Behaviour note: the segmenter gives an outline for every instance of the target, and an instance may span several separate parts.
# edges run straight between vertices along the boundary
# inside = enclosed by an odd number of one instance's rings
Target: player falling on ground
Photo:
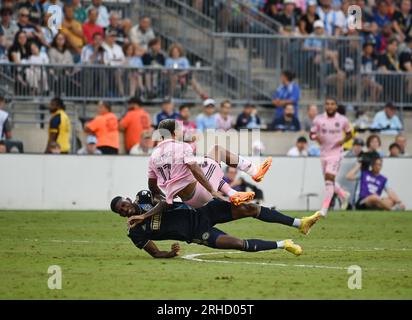
[[[336,112],[338,107],[337,102],[334,98],[327,98],[325,101],[325,112],[315,117],[310,133],[310,138],[317,141],[320,145],[321,151],[321,162],[325,183],[325,195],[320,213],[322,216],[326,216],[332,199],[336,192],[341,202],[342,209],[346,209],[348,205],[349,193],[344,190],[335,182],[335,178],[339,170],[342,157],[343,149],[342,145],[352,138],[352,134],[348,118]]]
[[[271,165],[272,159],[268,158],[259,166],[240,156],[232,153],[219,146],[214,146],[207,157],[200,158],[202,162],[198,163],[199,159],[194,156],[191,146],[187,143],[178,140],[182,137],[182,131],[177,121],[171,119],[167,119],[160,122],[158,129],[162,140],[154,150],[149,160],[148,177],[148,182],[149,190],[153,193],[156,198],[163,194],[161,189],[165,191],[166,202],[171,203],[176,196],[179,196],[183,202],[195,208],[199,208],[214,198],[221,198],[219,191],[228,196],[231,202],[237,205],[252,200],[254,196],[254,192],[238,192],[230,187],[223,179],[224,174],[219,164],[221,160],[229,166],[235,167],[247,173],[257,182],[261,181]]]
[[[171,251],[160,251],[152,240],[172,240],[185,241],[189,243],[195,243],[218,249],[232,249],[251,252],[279,249],[283,249],[296,255],[302,255],[302,248],[290,239],[279,241],[268,241],[257,239],[251,239],[243,240],[229,235],[214,226],[220,224],[248,217],[252,217],[268,223],[277,223],[297,228],[302,234],[308,234],[313,225],[320,219],[319,215],[314,215],[300,219],[287,216],[275,210],[252,203],[243,204],[236,206],[230,202],[214,199],[201,208],[194,209],[185,204],[176,202],[169,204],[165,201],[161,201],[153,208],[152,196],[149,190],[143,190],[138,193],[136,201],[132,203],[130,199],[118,196],[111,201],[111,210],[123,217],[128,217],[128,235],[138,248],[143,249],[153,257],[158,258],[170,258],[178,255],[180,248],[178,243],[172,245]]]

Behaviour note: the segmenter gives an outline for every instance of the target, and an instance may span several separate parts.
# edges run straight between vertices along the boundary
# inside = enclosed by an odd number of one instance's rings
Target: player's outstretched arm
[[[195,162],[192,162],[187,164],[188,167],[197,181],[209,192],[211,193],[213,197],[226,201],[220,194],[218,191],[214,190],[212,186],[205,176],[199,165]]]
[[[144,248],[145,251],[155,258],[171,258],[175,257],[179,255],[180,247],[179,243],[174,243],[171,247],[171,251],[162,251],[157,247],[153,241],[149,241]]]
[[[139,215],[135,215],[128,218],[128,225],[131,229],[132,228],[138,224],[142,223],[145,220],[153,216],[154,215],[161,213],[165,210],[170,206],[166,201],[160,201],[156,206],[144,214]]]

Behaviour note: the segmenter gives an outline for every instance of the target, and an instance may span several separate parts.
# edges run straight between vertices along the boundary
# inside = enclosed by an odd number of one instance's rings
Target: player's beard
[[[333,117],[335,116],[337,111],[335,111],[331,114],[328,112],[326,112],[327,116],[332,118]]]

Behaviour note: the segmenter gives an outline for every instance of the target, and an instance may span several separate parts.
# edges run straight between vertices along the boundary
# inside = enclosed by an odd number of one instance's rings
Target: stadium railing
[[[56,95],[63,97],[67,100],[76,101],[92,101],[105,100],[113,102],[125,102],[130,96],[138,96],[144,100],[155,103],[161,101],[167,96],[171,97],[178,101],[189,103],[197,103],[200,99],[195,93],[195,88],[210,92],[212,85],[212,71],[210,67],[195,67],[186,69],[155,67],[136,68],[127,66],[83,65],[79,64],[71,65],[50,65],[9,64],[0,64],[0,92],[4,95],[9,96],[16,100],[25,100]]]

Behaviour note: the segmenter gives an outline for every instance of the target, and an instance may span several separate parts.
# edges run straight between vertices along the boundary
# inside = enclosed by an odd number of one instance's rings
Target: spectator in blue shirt
[[[198,115],[196,119],[196,126],[199,131],[204,131],[208,129],[216,129],[217,125],[216,118],[214,114],[215,110],[215,101],[212,99],[206,99],[203,104],[204,108],[203,113]]]
[[[298,107],[300,96],[300,89],[298,84],[293,81],[294,77],[293,73],[289,71],[283,71],[281,75],[281,85],[277,88],[272,97],[272,105],[276,107],[275,113],[275,117],[278,118],[282,116],[284,112],[284,109],[287,104],[292,104],[294,107],[294,111],[295,115],[298,115]]]
[[[255,106],[251,104],[246,104],[243,111],[237,118],[237,119],[235,127],[236,130],[243,129],[259,129],[261,125],[261,121],[258,115],[257,116],[257,111]]]
[[[386,25],[384,24],[390,23],[390,19],[387,14],[388,14],[388,8],[387,4],[385,0],[380,0],[380,1],[377,6],[377,9],[374,15],[373,16],[373,21],[380,27],[378,28],[382,28]]]
[[[155,115],[155,117],[153,123],[156,128],[162,120],[169,119],[180,119],[179,113],[177,113],[174,109],[174,105],[171,99],[167,99],[163,101],[162,106],[162,111]]]
[[[295,132],[300,131],[301,127],[298,119],[295,117],[294,112],[294,108],[292,104],[286,104],[284,114],[280,117],[275,117],[275,118],[272,124],[272,129],[276,131],[291,131]]]
[[[372,124],[372,128],[381,130],[381,134],[392,134],[397,135],[402,129],[402,124],[399,118],[396,114],[396,107],[391,103],[387,103],[382,111],[378,112],[375,116]]]

